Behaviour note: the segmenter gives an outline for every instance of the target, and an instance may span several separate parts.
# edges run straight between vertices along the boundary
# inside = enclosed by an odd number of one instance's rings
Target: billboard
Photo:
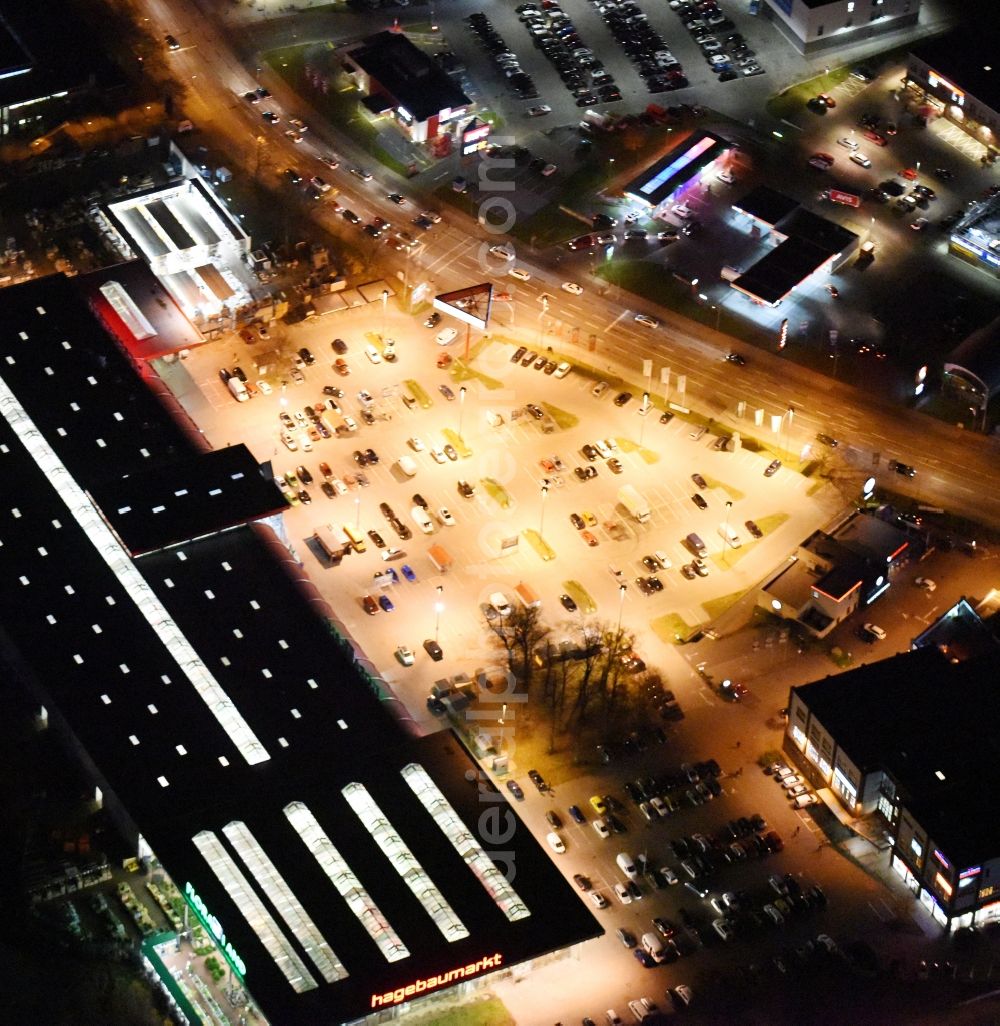
[[[492,301],[493,285],[486,283],[438,295],[433,298],[432,303],[434,309],[453,316],[479,330],[485,331],[489,320]]]
[[[462,155],[466,156],[483,149],[487,146],[492,127],[490,123],[473,118],[462,131],[461,151]]]

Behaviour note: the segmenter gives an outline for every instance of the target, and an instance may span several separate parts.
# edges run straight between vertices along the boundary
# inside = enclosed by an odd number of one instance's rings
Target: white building
[[[761,10],[777,27],[781,33],[800,53],[807,54],[854,45],[917,23],[920,10],[920,0],[766,0]]]

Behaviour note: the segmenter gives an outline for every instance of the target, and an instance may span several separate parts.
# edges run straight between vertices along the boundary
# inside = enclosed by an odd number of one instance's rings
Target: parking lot
[[[693,629],[718,602],[757,581],[801,538],[829,516],[835,496],[810,495],[810,482],[788,467],[764,477],[772,453],[716,450],[717,433],[694,428],[680,416],[661,424],[659,407],[642,416],[642,382],[629,386],[633,398],[617,407],[618,385],[594,398],[595,379],[575,370],[562,379],[511,361],[513,344],[500,340],[484,347],[473,363],[475,374],[460,383],[435,364],[444,350],[418,319],[390,312],[387,332],[396,338],[398,361],[373,364],[364,356],[366,313],[347,312],[329,327],[314,322],[289,330],[293,350],[307,344],[316,356],[315,366],[301,368],[304,384],[274,382],[272,393],[236,404],[217,371],[234,362],[232,345],[212,344],[168,369],[167,376],[215,446],[243,440],[261,460],[272,460],[276,478],[304,464],[314,480],[307,504],[293,505],[285,515],[290,543],[339,617],[386,679],[399,688],[413,714],[429,726],[433,721],[425,706],[431,662],[420,646],[436,635],[446,655],[435,675],[490,665],[493,654],[482,613],[490,595],[500,589],[513,601],[513,586],[523,581],[537,592],[554,638],[570,636],[587,609],[606,623],[621,617],[648,664],[670,659],[675,634]],[[376,544],[332,567],[311,538],[321,524],[377,532],[384,546],[403,550],[388,565],[411,568],[415,579],[385,587],[394,610],[366,616],[362,599],[380,592],[373,579],[387,567]],[[333,384],[346,393],[337,403],[357,423],[358,432],[311,442],[312,450],[290,452],[280,440],[280,413],[291,415],[325,399],[322,388]],[[649,521],[641,524],[619,503],[619,489],[631,484],[651,507]],[[349,377],[334,375],[330,339],[336,333],[348,342]],[[582,447],[605,439],[622,471],[614,474],[605,458],[587,460]],[[704,539],[704,577],[681,572],[697,556],[686,539],[692,532]],[[670,566],[655,573],[661,590],[652,592],[639,581],[657,568],[641,561],[659,550]],[[328,497],[320,488],[319,463],[326,463],[347,492]],[[416,494],[429,506],[431,533],[425,534],[414,515]],[[444,547],[452,563],[444,574],[426,553],[434,545]],[[412,536],[402,540],[379,507],[386,502]],[[400,644],[416,651],[416,666],[403,667],[393,654]],[[534,404],[559,426],[550,434],[526,408]],[[372,448],[379,462],[360,469],[352,454]],[[554,551],[554,558],[545,562],[531,542],[533,532]],[[235,354],[254,379],[252,346]],[[372,397],[366,425],[357,395],[364,388]],[[578,612],[570,613],[559,602],[567,592],[577,598]],[[722,526],[734,531],[740,547],[723,545]],[[428,409],[403,400],[416,392],[427,397]],[[461,357],[461,337],[445,349],[453,357]],[[592,526],[578,531],[570,521],[574,513]],[[455,460],[431,453],[452,444]],[[763,538],[753,539],[744,522],[754,521]],[[476,490],[470,498],[458,492],[463,479]],[[413,462],[412,478],[399,465],[401,456]],[[580,480],[575,469],[592,468],[593,478]],[[301,426],[293,434],[305,445]],[[460,457],[463,442],[472,455]]]

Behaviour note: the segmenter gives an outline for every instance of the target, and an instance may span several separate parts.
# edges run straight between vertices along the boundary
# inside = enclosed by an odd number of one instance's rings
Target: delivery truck
[[[644,497],[637,491],[633,485],[629,484],[621,487],[618,492],[618,500],[639,523],[645,523],[649,521],[651,516],[649,506]]]

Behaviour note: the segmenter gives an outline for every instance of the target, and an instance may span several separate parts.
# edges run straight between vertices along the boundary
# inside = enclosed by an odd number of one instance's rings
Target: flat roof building
[[[1000,156],[1000,69],[996,57],[1000,44],[1000,33],[997,29],[994,6],[982,6],[972,16],[974,24],[918,43],[909,51],[904,85],[922,106],[925,118],[943,116],[966,132],[983,146],[983,156]]]
[[[707,168],[726,156],[732,148],[732,144],[711,132],[697,131],[681,141],[665,155],[648,167],[624,186],[623,192],[627,199],[649,208],[659,208],[670,200],[690,182],[698,177]]]
[[[983,712],[996,702],[997,642],[964,598],[914,641],[914,650],[791,690],[786,745],[815,786],[829,789],[851,815],[877,814],[885,820],[891,840],[890,865],[937,921],[948,930],[1000,919],[1000,824],[986,809],[995,785],[1000,786],[1000,745],[992,732],[983,729]]]
[[[90,775],[122,834],[146,864],[162,863],[219,949],[256,1012],[282,1026],[336,1024],[388,1013],[418,998],[539,958],[604,932],[513,810],[451,731],[415,738],[388,684],[362,669],[363,655],[282,541],[282,496],[259,472],[245,447],[207,453],[88,306],[81,280],[53,276],[0,292],[0,471],[18,486],[0,511],[1,641],[7,671],[37,703]]]
[[[901,30],[917,23],[921,5],[920,0],[764,0],[762,12],[797,51],[803,54],[811,54],[856,45]]]
[[[452,124],[457,132],[457,123],[469,114],[472,103],[452,77],[401,32],[382,31],[342,51],[344,67],[366,97],[366,104],[374,114],[391,113],[401,129],[413,142],[424,142],[434,139]]]
[[[759,186],[732,204],[733,209],[748,218],[756,231],[773,236],[777,243],[741,274],[730,281],[730,286],[759,304],[776,307],[797,287],[818,272],[833,270],[855,249],[859,241],[858,236],[847,229],[800,206],[797,202],[766,186]]]

